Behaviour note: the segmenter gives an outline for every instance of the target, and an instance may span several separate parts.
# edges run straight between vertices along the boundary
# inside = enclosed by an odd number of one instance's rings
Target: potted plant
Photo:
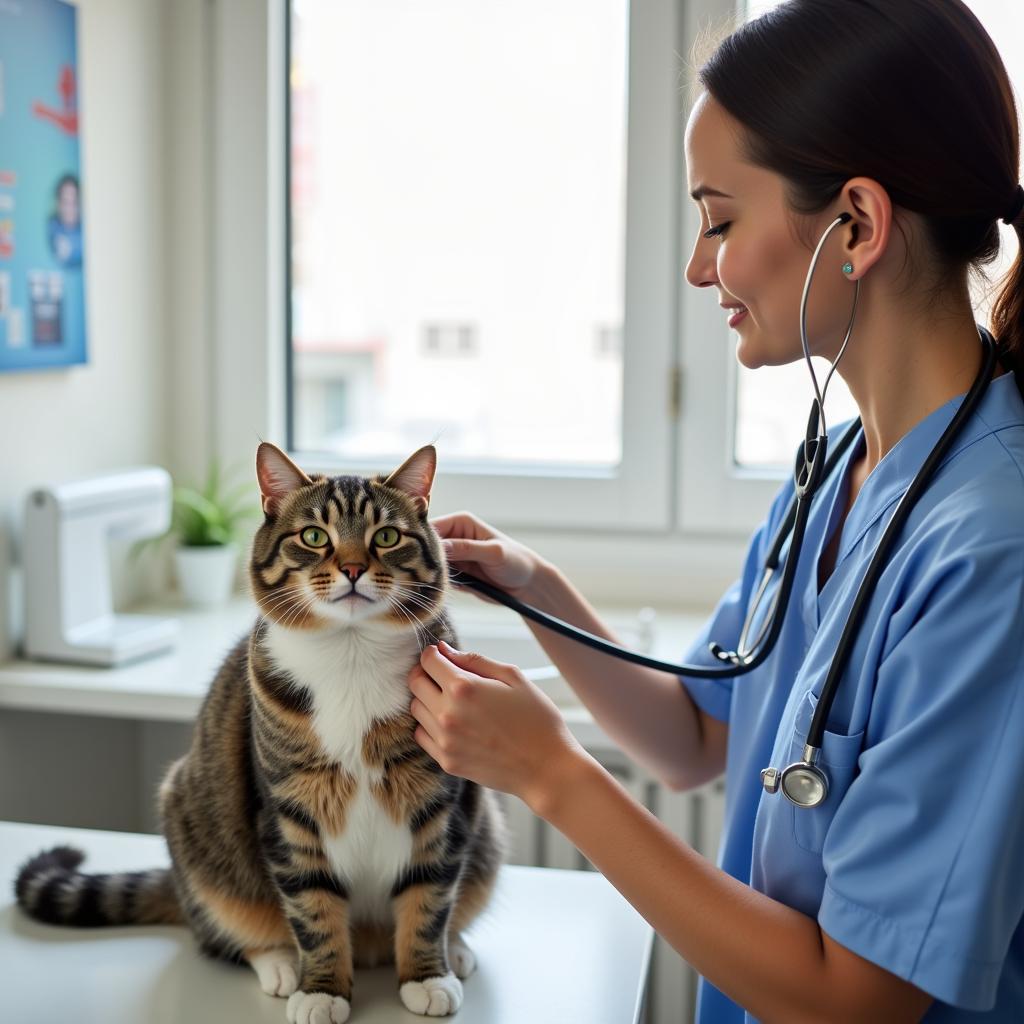
[[[175,484],[172,490],[172,520],[168,532],[156,541],[172,536],[176,538],[175,561],[178,584],[184,598],[188,604],[204,607],[218,606],[226,602],[231,592],[238,560],[240,528],[244,521],[261,515],[260,505],[254,501],[254,483],[248,481],[229,487],[227,476],[222,473],[218,460],[213,459],[203,489]]]

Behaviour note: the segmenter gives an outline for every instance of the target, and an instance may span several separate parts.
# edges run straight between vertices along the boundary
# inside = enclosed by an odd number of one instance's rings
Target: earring
[[[845,262],[842,266],[842,271],[846,274],[852,273],[854,268],[850,262]]]

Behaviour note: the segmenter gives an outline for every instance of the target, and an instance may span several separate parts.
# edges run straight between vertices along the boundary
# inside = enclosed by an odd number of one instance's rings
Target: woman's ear
[[[875,180],[867,177],[857,177],[850,180],[845,187],[841,208],[851,212],[851,221],[847,228],[849,241],[844,247],[842,255],[853,265],[853,272],[846,276],[849,281],[862,278],[870,268],[882,258],[889,242],[893,224],[893,206],[887,190]]]
[[[299,467],[295,465],[281,449],[269,442],[262,442],[257,449],[256,458],[257,475],[262,497],[263,512],[269,517],[276,515],[282,499],[289,493],[313,482]]]

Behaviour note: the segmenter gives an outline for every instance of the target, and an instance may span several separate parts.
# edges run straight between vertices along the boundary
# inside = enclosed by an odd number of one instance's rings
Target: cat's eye
[[[398,543],[400,535],[398,530],[393,527],[383,527],[374,534],[373,541],[378,547],[385,548],[393,547]]]
[[[301,537],[304,543],[311,547],[318,548],[326,546],[329,541],[327,533],[323,530],[317,527],[308,527],[302,531]]]

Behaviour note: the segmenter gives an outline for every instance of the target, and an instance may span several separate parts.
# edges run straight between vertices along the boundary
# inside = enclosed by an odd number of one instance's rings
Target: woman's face
[[[786,211],[783,177],[743,161],[738,145],[739,124],[706,92],[695,103],[686,129],[685,150],[688,173],[688,193],[698,192],[701,227],[684,275],[694,287],[714,287],[719,304],[746,306],[748,311],[733,327],[739,337],[737,359],[748,368],[788,363],[803,356],[800,335],[800,302],[813,251],[796,238]],[[834,228],[819,255],[807,303],[807,333],[811,354],[835,358],[844,337],[853,299],[853,286],[842,273],[844,239],[850,225]],[[836,213],[824,212],[815,226],[814,245],[841,209],[837,204]],[[725,225],[722,235],[704,238],[704,231]],[[727,196],[713,195],[700,189],[718,190]],[[736,310],[723,310],[724,319]]]

